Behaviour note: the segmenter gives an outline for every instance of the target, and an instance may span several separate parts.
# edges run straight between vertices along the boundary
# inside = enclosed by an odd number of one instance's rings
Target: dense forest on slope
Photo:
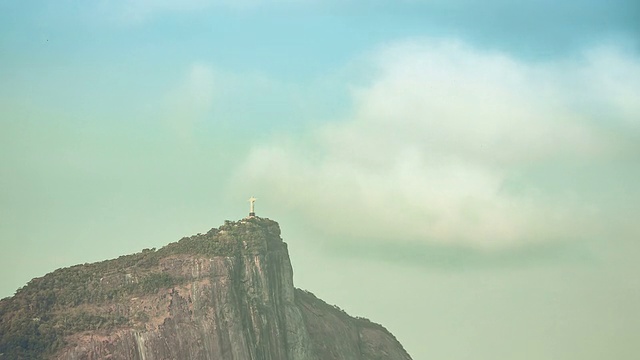
[[[0,359],[40,359],[49,356],[65,345],[64,337],[87,330],[108,330],[131,325],[147,316],[143,313],[132,316],[124,316],[116,312],[111,314],[97,313],[91,309],[106,303],[117,303],[133,297],[156,293],[161,289],[177,286],[186,280],[182,277],[170,275],[158,268],[159,260],[175,256],[186,255],[208,258],[219,256],[228,257],[260,253],[287,245],[279,238],[280,230],[277,223],[267,219],[251,218],[234,222],[230,221],[205,233],[187,237],[158,249],[145,249],[138,253],[96,263],[78,265],[60,269],[39,278],[35,278],[18,290],[14,296],[0,300]]]

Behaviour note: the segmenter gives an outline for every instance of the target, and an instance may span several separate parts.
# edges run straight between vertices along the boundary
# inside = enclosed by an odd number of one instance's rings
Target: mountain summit
[[[292,269],[286,244],[281,238],[278,222],[263,218],[251,217],[235,222],[227,221],[221,226],[206,233],[183,238],[158,250],[146,249],[139,253],[101,262],[64,268],[32,280],[12,297],[0,300],[0,359],[130,359],[145,360],[168,359],[249,359],[282,360],[371,359],[404,360],[411,358],[392,334],[383,327],[365,319],[352,317],[341,310],[322,301],[309,292],[294,288]]]

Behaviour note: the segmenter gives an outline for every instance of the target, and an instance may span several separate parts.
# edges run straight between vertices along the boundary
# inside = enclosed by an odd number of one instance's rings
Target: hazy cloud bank
[[[169,15],[170,16],[177,14],[196,14],[200,12],[212,10],[220,10],[245,11],[281,5],[300,5],[313,4],[314,0],[207,0],[118,0],[102,5],[102,9],[114,14],[123,22],[133,24],[140,24],[155,18]]]
[[[548,63],[527,63],[502,53],[481,51],[455,41],[420,41],[399,42],[379,49],[371,59],[372,80],[364,85],[352,85],[353,109],[345,119],[316,127],[300,138],[281,139],[254,147],[239,171],[236,185],[260,192],[328,235],[355,238],[452,244],[487,249],[510,247],[516,245],[599,236],[607,232],[607,219],[620,216],[617,202],[602,196],[617,182],[598,173],[614,162],[621,168],[632,166],[629,160],[639,153],[635,140],[639,132],[640,105],[635,99],[640,91],[640,62],[616,47],[595,48],[585,52],[582,57]],[[632,193],[624,196],[638,197],[637,186],[627,184]]]
[[[216,90],[216,83],[213,69],[208,65],[199,63],[195,63],[190,66],[181,83],[168,93],[164,100],[164,112],[165,120],[171,131],[184,140],[190,139],[193,135],[196,123],[210,112],[214,103]]]

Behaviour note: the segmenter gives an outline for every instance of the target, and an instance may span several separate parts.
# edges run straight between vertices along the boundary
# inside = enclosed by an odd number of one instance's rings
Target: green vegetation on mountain
[[[386,329],[363,318],[353,318],[336,306],[329,305],[308,292],[294,288],[293,273],[286,244],[281,240],[278,223],[267,219],[251,218],[235,222],[228,221],[223,225],[206,233],[187,237],[158,249],[146,249],[138,253],[96,263],[79,265],[58,270],[31,281],[12,297],[0,300],[0,360],[41,359],[181,359],[200,358],[281,360],[286,359],[309,360],[345,358],[363,360],[412,360],[402,346]]]
[[[212,229],[205,234],[197,234],[167,245],[158,250],[146,249],[138,253],[96,263],[79,265],[57,270],[42,277],[33,279],[25,286],[19,289],[13,297],[0,300],[0,359],[42,359],[54,353],[63,345],[65,336],[88,330],[110,330],[118,327],[131,326],[134,321],[145,321],[146,314],[138,312],[133,319],[116,314],[95,314],[85,309],[102,304],[119,302],[133,297],[156,293],[161,289],[171,288],[185,282],[184,278],[169,275],[158,268],[161,259],[184,255],[206,258],[221,256],[229,257],[262,253],[285,245],[279,237],[280,231],[277,223],[267,219],[251,218],[235,222],[227,221],[221,227]]]

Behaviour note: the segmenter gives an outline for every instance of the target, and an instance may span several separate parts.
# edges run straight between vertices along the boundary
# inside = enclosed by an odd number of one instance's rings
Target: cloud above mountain
[[[216,83],[213,69],[208,65],[200,63],[192,63],[182,80],[178,85],[167,94],[163,100],[164,105],[163,114],[167,125],[172,132],[179,138],[186,140],[192,137],[196,125],[204,116],[210,112],[215,100]]]
[[[492,249],[554,241],[577,240],[604,234],[603,219],[623,216],[615,199],[624,196],[638,197],[637,190],[624,194],[613,188],[621,185],[616,173],[627,171],[632,157],[640,154],[636,141],[640,132],[640,104],[634,100],[640,92],[640,61],[616,46],[596,47],[583,52],[581,56],[548,62],[527,62],[500,52],[479,50],[459,41],[419,39],[393,43],[380,48],[363,64],[369,80],[350,83],[352,108],[343,118],[317,126],[304,133],[256,145],[239,169],[233,185],[257,189],[302,219],[306,218],[332,236],[466,246],[481,249]]]

